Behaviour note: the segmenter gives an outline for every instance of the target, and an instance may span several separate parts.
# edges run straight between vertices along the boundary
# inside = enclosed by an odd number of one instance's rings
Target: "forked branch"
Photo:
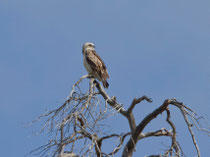
[[[39,116],[38,121],[42,118],[46,118],[44,125],[41,130],[41,132],[45,131],[53,136],[48,142],[48,143],[34,150],[37,154],[46,157],[50,156],[55,157],[83,157],[88,156],[107,157],[116,155],[125,143],[122,156],[125,157],[131,157],[139,140],[141,140],[145,138],[166,136],[171,138],[171,146],[162,156],[182,156],[182,150],[176,139],[176,128],[171,119],[172,114],[169,109],[169,105],[172,105],[180,109],[192,138],[195,147],[197,151],[197,156],[200,157],[200,153],[199,148],[192,130],[192,125],[187,117],[190,116],[198,129],[206,130],[204,132],[208,134],[210,133],[209,128],[205,129],[199,124],[199,120],[193,111],[182,103],[177,101],[176,99],[168,99],[164,101],[162,105],[146,116],[141,122],[137,123],[133,111],[136,105],[145,100],[150,103],[153,101],[145,95],[139,98],[134,98],[127,111],[122,104],[116,101],[116,96],[110,97],[101,85],[90,75],[84,75],[73,85],[70,93],[66,100],[57,108]],[[118,113],[125,117],[128,121],[130,129],[126,132],[122,133],[115,133],[107,132],[103,127],[103,120]],[[155,118],[165,110],[167,114],[166,121],[170,126],[171,130],[164,128],[154,131],[143,133],[144,128]],[[115,138],[118,141],[111,151],[107,152],[104,151],[102,146],[105,140],[114,140]],[[90,78],[90,84],[89,89],[85,92],[79,87],[80,83],[86,78]],[[125,140],[129,137],[128,141]],[[70,151],[64,151],[68,149]],[[101,99],[100,94],[103,98]]]

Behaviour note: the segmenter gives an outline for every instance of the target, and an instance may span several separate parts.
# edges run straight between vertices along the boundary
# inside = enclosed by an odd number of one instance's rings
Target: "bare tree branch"
[[[148,102],[152,102],[152,99],[147,97],[148,96],[143,96],[139,98],[138,99],[134,98],[130,106],[127,111],[128,115],[131,111],[132,113],[132,111],[136,104],[140,103],[141,101],[146,100]]]
[[[135,148],[135,146],[138,140],[138,138],[141,133],[145,127],[152,119],[156,118],[158,114],[162,113],[168,106],[171,103],[175,103],[176,100],[172,99],[168,99],[166,100],[165,100],[163,104],[158,108],[144,118],[139,124],[136,128],[134,133],[132,135],[130,139],[126,145],[124,149],[123,154],[122,156],[125,157],[131,157]]]
[[[199,122],[203,117],[197,118],[196,113],[184,104],[173,99],[166,99],[162,105],[149,114],[137,125],[135,117],[133,113],[135,106],[145,100],[151,104],[152,100],[146,96],[143,96],[138,98],[134,98],[127,110],[123,107],[123,105],[117,101],[115,96],[111,97],[107,94],[103,87],[90,75],[83,75],[72,87],[72,89],[69,95],[63,103],[56,109],[47,112],[41,115],[35,120],[31,122],[34,123],[42,118],[46,118],[43,126],[40,131],[41,133],[45,131],[49,134],[51,139],[46,144],[39,147],[31,152],[41,156],[50,157],[87,157],[98,156],[96,157],[112,156],[116,155],[122,147],[125,144],[122,155],[124,157],[131,157],[136,148],[136,144],[141,140],[145,138],[166,136],[171,138],[171,144],[169,148],[162,156],[175,156],[179,157],[183,156],[182,148],[176,140],[176,129],[175,125],[171,120],[171,113],[169,109],[169,105],[172,105],[180,109],[181,112],[187,125],[197,152],[198,157],[200,157],[200,153],[199,148],[192,130],[193,125],[189,121],[188,117],[191,117],[192,121],[199,131],[200,130],[210,135],[210,126],[206,123],[209,128],[204,128]],[[106,132],[103,127],[103,120],[108,118],[118,113],[127,119],[130,129],[130,130],[121,134]],[[155,118],[165,110],[167,114],[166,121],[170,126],[171,130],[164,128],[154,131],[143,133],[144,128]],[[115,146],[108,153],[104,151],[102,146],[105,140],[116,140]],[[89,89],[85,92],[78,85],[86,78],[90,79],[89,84]],[[125,143],[126,136],[130,139]],[[152,155],[150,156],[158,157],[162,155]],[[102,100],[98,97],[101,95],[103,97]]]
[[[167,136],[172,137],[172,131],[168,131],[167,129],[163,128],[162,129],[152,132],[142,133],[139,135],[138,140],[140,140],[144,138],[152,137]]]
[[[191,125],[186,115],[187,113],[186,112],[188,111],[184,110],[184,107],[180,107],[180,109],[184,118],[185,121],[188,127],[188,129],[190,133],[195,147],[197,152],[198,157],[202,156],[200,155],[200,151],[197,143],[193,132],[191,126],[192,128],[192,123]]]
[[[166,108],[167,116],[166,120],[172,128],[172,135],[171,137],[172,141],[170,149],[167,151],[166,151],[164,155],[168,156],[166,155],[170,154],[171,157],[173,153],[173,148],[175,151],[175,155],[178,157],[180,157],[180,150],[177,144],[176,137],[176,128],[174,124],[170,119],[171,115],[170,117],[170,112],[169,108]]]
[[[129,123],[130,128],[133,133],[136,128],[136,124],[134,116],[132,112],[132,111],[136,104],[140,103],[141,101],[145,100],[149,102],[152,102],[152,100],[146,96],[141,97],[137,99],[134,99],[127,111],[120,105],[117,103],[115,98],[110,99],[110,98],[101,85],[96,81],[95,80],[96,86],[99,92],[107,102],[108,104],[114,108],[119,112],[125,117],[126,117]]]

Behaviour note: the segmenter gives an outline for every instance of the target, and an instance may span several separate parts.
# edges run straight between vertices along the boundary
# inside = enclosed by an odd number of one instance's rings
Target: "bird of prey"
[[[90,42],[85,42],[87,43],[84,43],[82,48],[83,58],[83,62],[84,66],[87,71],[89,75],[91,75],[95,78],[102,82],[104,87],[107,88],[108,88],[109,85],[107,81],[107,77],[108,79],[109,77],[106,66],[100,57],[96,52],[95,50],[95,46],[94,44]]]

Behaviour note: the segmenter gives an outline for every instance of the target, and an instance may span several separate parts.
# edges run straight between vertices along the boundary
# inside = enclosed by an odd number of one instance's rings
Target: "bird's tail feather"
[[[105,80],[102,81],[104,88],[108,88],[109,87],[109,83]]]

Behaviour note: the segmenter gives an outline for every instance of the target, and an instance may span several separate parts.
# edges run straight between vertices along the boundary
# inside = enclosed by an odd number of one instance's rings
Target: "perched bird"
[[[92,43],[88,42],[84,44],[82,48],[83,58],[83,62],[84,66],[89,74],[91,75],[103,83],[103,86],[106,88],[108,88],[109,85],[107,81],[107,77],[108,79],[109,77],[107,70],[107,69],[104,63],[100,57],[96,52],[95,49],[95,45]]]

